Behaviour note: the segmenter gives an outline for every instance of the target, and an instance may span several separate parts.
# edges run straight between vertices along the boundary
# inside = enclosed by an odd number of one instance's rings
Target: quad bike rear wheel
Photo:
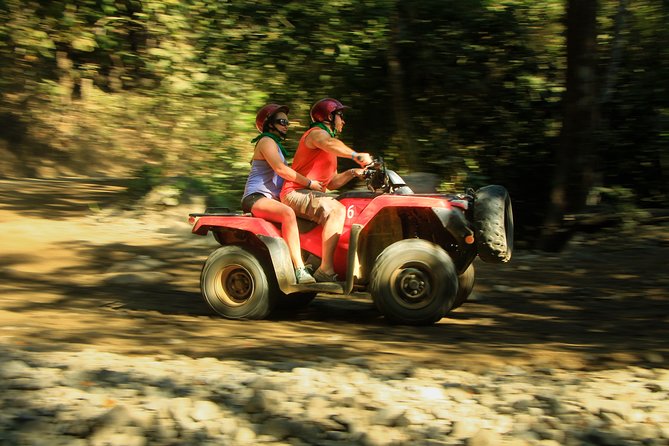
[[[513,248],[513,218],[511,202],[508,192],[503,186],[491,185],[483,187],[477,191],[473,209],[478,255],[483,261],[493,263],[504,263],[510,260]]]
[[[452,306],[457,294],[458,280],[453,262],[444,249],[433,243],[419,239],[406,239],[394,243],[386,248],[379,256],[371,272],[370,289],[374,303],[381,313],[392,322],[409,325],[429,325],[441,319]]]
[[[278,289],[274,282],[267,278],[261,259],[252,252],[240,246],[229,245],[219,248],[210,255],[203,266],[200,284],[203,297],[213,310],[224,317],[232,319],[265,319],[274,308]]]

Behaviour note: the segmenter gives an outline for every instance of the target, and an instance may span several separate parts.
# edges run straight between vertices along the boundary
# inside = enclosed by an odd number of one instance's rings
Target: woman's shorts
[[[262,198],[268,198],[261,193],[252,193],[242,198],[241,205],[243,212],[247,213],[251,213],[251,209],[256,202]]]

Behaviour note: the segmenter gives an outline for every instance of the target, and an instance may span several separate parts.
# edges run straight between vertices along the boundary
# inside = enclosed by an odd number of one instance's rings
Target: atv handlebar
[[[385,169],[385,165],[382,159],[374,159],[373,162],[365,166],[364,167],[365,171],[364,175],[366,179],[367,178],[375,173],[375,171],[376,171],[380,169]]]
[[[387,192],[388,183],[385,163],[383,158],[373,159],[373,162],[365,167],[363,178],[365,179],[368,189],[372,191],[376,191],[380,189]]]

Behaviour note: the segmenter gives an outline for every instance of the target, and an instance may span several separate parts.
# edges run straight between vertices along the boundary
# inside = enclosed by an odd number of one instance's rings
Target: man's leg
[[[334,198],[318,192],[312,192],[294,191],[284,197],[283,202],[295,210],[296,215],[301,216],[318,223],[323,226],[322,237],[322,254],[320,266],[314,275],[315,278],[321,272],[321,281],[329,281],[329,276],[334,276],[334,254],[345,223],[346,211],[346,207]]]
[[[342,233],[345,221],[346,209],[342,204],[332,199],[333,202],[323,225],[322,240],[322,248],[323,254],[321,264],[319,269],[329,275],[334,275],[334,254],[340,237]]]

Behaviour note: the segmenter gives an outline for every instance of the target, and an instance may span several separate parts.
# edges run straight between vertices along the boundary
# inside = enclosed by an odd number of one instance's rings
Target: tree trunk
[[[394,139],[399,144],[398,159],[402,168],[410,170],[415,170],[417,166],[417,155],[411,146],[409,119],[403,85],[405,76],[399,53],[398,44],[402,39],[401,32],[401,3],[398,3],[391,19],[390,28],[389,48],[387,54],[388,74],[392,100],[393,115],[395,122],[395,132]]]
[[[608,103],[612,95],[613,89],[617,80],[622,56],[623,40],[623,32],[626,27],[628,4],[629,0],[619,0],[618,7],[614,22],[612,45],[609,63],[605,74],[606,78],[600,99],[599,104],[603,106]]]
[[[596,143],[597,102],[596,85],[596,22],[597,0],[569,0],[567,6],[567,18],[566,22],[567,46],[566,93],[564,99],[564,114],[548,211],[544,223],[539,244],[542,249],[553,251],[561,250],[572,235],[571,227],[574,219],[574,215],[583,209],[593,181],[594,156]]]

